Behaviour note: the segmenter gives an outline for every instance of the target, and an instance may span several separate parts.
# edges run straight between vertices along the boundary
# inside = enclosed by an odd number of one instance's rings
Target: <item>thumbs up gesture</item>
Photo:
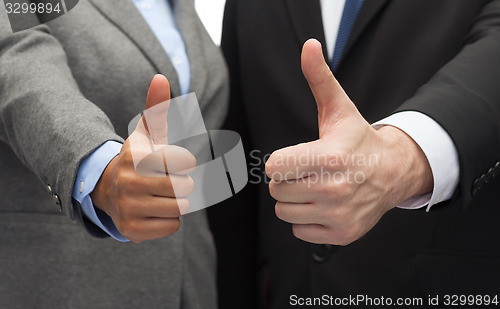
[[[189,206],[189,201],[185,198],[193,191],[193,181],[187,174],[196,167],[196,159],[188,150],[174,145],[168,145],[166,120],[170,97],[170,87],[167,79],[161,75],[156,75],[151,82],[146,102],[145,113],[139,122],[135,130],[124,143],[118,156],[113,159],[106,168],[91,195],[94,205],[109,215],[120,233],[129,240],[136,242],[164,237],[175,233],[180,227],[180,215],[186,212]],[[153,112],[147,111],[154,108]]]
[[[433,177],[428,161],[419,146],[404,132],[392,126],[384,126],[378,129],[373,128],[361,115],[330,70],[324,59],[320,43],[312,38],[304,44],[302,54],[302,69],[314,96],[318,107],[319,139],[278,150],[273,153],[266,163],[266,173],[271,179],[269,187],[270,193],[277,201],[275,208],[276,215],[281,219],[293,224],[293,232],[296,237],[312,243],[346,245],[355,241],[372,229],[386,212],[412,196],[431,192],[433,187]]]

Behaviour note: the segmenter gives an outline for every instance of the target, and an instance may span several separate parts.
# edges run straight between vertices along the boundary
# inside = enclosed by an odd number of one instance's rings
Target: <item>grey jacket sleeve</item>
[[[80,161],[107,140],[123,141],[115,132],[111,122],[103,112],[81,94],[69,68],[64,50],[57,40],[50,34],[50,30],[45,24],[29,30],[11,34],[4,4],[0,0],[0,139],[8,144],[24,164],[39,177],[43,183],[52,187],[61,200],[63,211],[73,217],[71,202],[71,194],[75,177]]]

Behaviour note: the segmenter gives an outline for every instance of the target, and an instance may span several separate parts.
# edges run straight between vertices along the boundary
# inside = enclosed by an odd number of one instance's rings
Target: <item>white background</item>
[[[212,38],[215,43],[219,46],[222,30],[222,25],[224,6],[226,0],[195,0],[195,5],[199,16]]]

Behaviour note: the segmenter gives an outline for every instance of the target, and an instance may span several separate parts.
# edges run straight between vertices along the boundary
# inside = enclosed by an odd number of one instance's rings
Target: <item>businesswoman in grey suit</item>
[[[227,94],[226,67],[218,49],[211,40],[196,15],[192,0],[158,1],[79,0],[79,4],[66,14],[45,24],[23,31],[12,33],[4,3],[0,4],[0,290],[0,308],[215,308],[215,252],[204,211],[182,216],[178,231],[176,226],[164,234],[168,237],[137,244],[120,242],[112,238],[87,215],[75,198],[75,185],[82,163],[109,141],[122,143],[127,137],[127,125],[132,118],[143,110],[150,79],[159,72],[170,80],[170,93],[174,97],[187,92],[196,92],[207,128],[212,129],[220,125],[225,114]],[[172,34],[184,44],[189,66],[182,71],[179,58],[169,56],[179,52],[179,46],[172,46]],[[118,218],[101,211],[96,203],[97,219],[109,228]],[[169,30],[158,26],[167,10],[171,17]],[[33,23],[29,16],[15,16],[20,23]],[[117,224],[113,236],[119,238],[121,227]],[[134,240],[144,240],[158,235],[151,235]]]

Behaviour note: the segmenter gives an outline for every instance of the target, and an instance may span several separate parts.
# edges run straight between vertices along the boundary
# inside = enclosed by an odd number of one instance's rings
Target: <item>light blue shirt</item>
[[[190,81],[190,68],[184,41],[175,23],[174,15],[172,9],[168,0],[132,0],[139,11],[157,38],[169,57],[178,75],[181,91],[184,96],[189,91]],[[83,214],[91,221],[116,240],[121,241],[129,241],[119,233],[109,216],[102,212],[95,209],[91,199],[90,194],[94,189],[105,168],[114,157],[119,154],[122,145],[115,141],[108,141],[95,151],[80,164],[75,183],[73,193],[73,198],[79,202],[81,206]]]
[[[132,0],[168,55],[178,75],[182,95],[183,94],[187,94],[189,90],[190,80],[190,70],[189,63],[184,42],[179,31],[175,23],[174,16],[169,0]]]

